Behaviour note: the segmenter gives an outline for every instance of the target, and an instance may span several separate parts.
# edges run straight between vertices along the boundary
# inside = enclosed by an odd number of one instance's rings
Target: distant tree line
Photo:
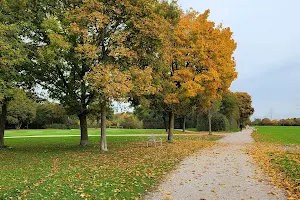
[[[261,119],[256,119],[250,123],[255,126],[300,126],[300,118],[292,118],[284,119],[276,120],[278,119],[271,120],[268,118],[265,118]]]
[[[209,114],[208,113],[198,109],[192,109],[184,114],[180,115],[181,114],[176,115],[174,123],[174,126],[176,129],[197,128],[198,131],[209,131],[209,115],[211,115],[211,131],[227,131],[233,129],[237,129],[241,123],[244,126],[250,123],[250,116],[254,113],[254,109],[252,106],[252,102],[251,97],[248,93],[237,92],[235,93],[229,92],[222,95],[222,100],[215,102]],[[143,123],[143,127],[147,129],[156,128],[163,128],[167,130],[169,129],[168,124],[169,118],[168,113],[159,107],[151,106],[150,107],[137,106],[134,111],[134,115],[136,115]]]

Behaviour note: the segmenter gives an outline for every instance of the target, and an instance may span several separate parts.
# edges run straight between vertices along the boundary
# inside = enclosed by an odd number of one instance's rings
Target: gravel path
[[[272,186],[267,178],[263,176],[261,171],[257,166],[253,164],[250,157],[245,151],[247,147],[253,140],[251,137],[251,130],[231,134],[220,140],[218,145],[210,149],[202,151],[198,154],[187,158],[182,162],[179,168],[171,173],[164,182],[159,185],[157,191],[146,196],[145,199],[150,199],[157,200],[161,199],[184,200],[213,200],[211,199],[230,200],[254,199],[261,200],[286,199],[284,193],[279,189]]]

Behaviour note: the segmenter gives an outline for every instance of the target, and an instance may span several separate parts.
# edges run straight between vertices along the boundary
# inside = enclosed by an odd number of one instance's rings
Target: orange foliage
[[[222,28],[222,24],[216,27],[214,22],[208,21],[209,9],[202,14],[192,11],[182,16],[179,22],[175,27],[174,32],[173,42],[170,42],[171,58],[171,71],[169,74],[173,83],[173,87],[169,86],[165,88],[165,93],[171,93],[180,100],[175,102],[181,102],[197,96],[201,97],[201,103],[203,108],[209,108],[212,102],[221,97],[221,93],[227,91],[233,81],[237,76],[235,69],[235,62],[232,56],[234,51],[236,48],[236,44],[232,38],[232,33],[230,28]],[[165,102],[171,104],[175,101],[170,100],[170,95],[166,95]]]

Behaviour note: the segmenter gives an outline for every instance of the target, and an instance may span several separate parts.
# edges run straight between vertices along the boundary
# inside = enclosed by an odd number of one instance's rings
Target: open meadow
[[[253,134],[257,141],[259,141],[273,143],[287,145],[300,145],[300,127],[298,126],[264,126],[266,127],[261,126],[257,128],[257,133]]]
[[[14,198],[39,199],[45,198],[52,199],[80,199],[85,198],[98,199],[119,198],[133,199],[141,197],[144,193],[150,190],[152,186],[163,178],[165,174],[174,168],[183,158],[200,150],[214,145],[214,141],[222,136],[175,136],[175,141],[172,143],[166,143],[166,136],[163,137],[163,146],[156,148],[152,146],[148,148],[146,146],[147,137],[122,136],[118,137],[108,137],[109,153],[100,153],[99,141],[101,137],[91,137],[89,147],[80,147],[78,144],[79,137],[49,138],[10,138],[5,141],[9,148],[2,150],[0,156],[0,197],[4,199]],[[54,130],[35,130],[31,134],[40,135],[47,133],[52,134]],[[119,134],[130,133],[137,133],[127,130],[119,130],[114,132]],[[8,131],[7,136],[13,135],[16,136],[17,131]],[[160,132],[157,130],[144,130],[144,133]],[[21,133],[25,133],[29,136],[31,131],[18,131]],[[62,133],[58,129],[55,133]],[[80,133],[77,129],[74,133]],[[68,133],[63,131],[64,134]]]
[[[254,148],[250,150],[250,151],[259,165],[271,176],[274,183],[282,187],[287,189],[289,196],[296,199],[300,199],[300,131],[300,127],[295,126],[291,127],[279,126],[275,126],[271,127],[256,127],[257,131],[252,135],[256,141]]]

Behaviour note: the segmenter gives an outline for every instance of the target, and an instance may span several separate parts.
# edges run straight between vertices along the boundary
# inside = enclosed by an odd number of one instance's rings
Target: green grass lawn
[[[185,157],[203,148],[212,146],[220,136],[175,136],[175,141],[171,144],[164,142],[162,147],[145,147],[147,137],[108,137],[109,152],[104,154],[99,152],[99,137],[89,137],[90,145],[84,148],[79,146],[79,138],[75,137],[61,138],[30,138],[6,139],[5,142],[10,148],[0,150],[0,199],[41,199],[123,199],[132,199],[141,198],[145,191],[151,190],[152,186],[163,178],[166,173],[173,169],[176,164]],[[49,130],[44,130],[50,134],[54,134]],[[37,131],[36,134],[44,134]],[[163,140],[167,137],[162,136]],[[60,134],[61,130],[56,132]]]
[[[288,144],[300,145],[300,127],[286,127],[282,126],[264,127],[260,126],[262,127],[256,127],[258,132],[254,133],[255,140],[256,139],[259,141],[275,143],[284,144],[290,145]]]
[[[25,130],[21,129],[23,130],[8,130],[4,133],[6,137],[13,136],[29,136],[50,135],[80,135],[80,131],[79,129],[65,130],[49,129],[35,130],[33,129],[29,130]],[[166,133],[164,129],[107,129],[107,135],[129,134],[164,134]],[[88,132],[91,135],[100,135],[100,129],[89,129]],[[174,133],[179,133],[180,131],[175,130]]]

